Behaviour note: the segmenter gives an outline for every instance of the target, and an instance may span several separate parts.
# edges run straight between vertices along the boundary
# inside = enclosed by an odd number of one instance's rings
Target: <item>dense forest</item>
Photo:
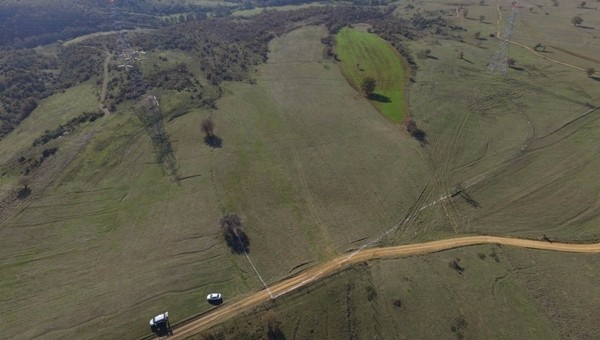
[[[162,17],[178,14],[174,21],[204,19],[208,14],[216,10],[212,7],[202,6],[169,1],[161,2],[145,0],[122,0],[111,2],[107,1],[89,0],[78,1],[72,0],[45,0],[43,1],[7,1],[0,3],[0,33],[0,47],[27,48],[50,43],[60,40],[67,40],[82,35],[96,32],[143,27],[156,28],[174,23],[172,19],[168,20]]]

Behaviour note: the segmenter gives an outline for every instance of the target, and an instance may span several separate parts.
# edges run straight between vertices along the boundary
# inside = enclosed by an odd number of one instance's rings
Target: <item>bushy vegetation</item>
[[[44,98],[53,93],[52,88],[57,81],[53,70],[58,69],[58,59],[39,54],[34,51],[0,51],[0,138],[9,132],[31,113],[38,105],[39,99]]]
[[[411,55],[401,42],[405,39],[412,39],[430,30],[444,35],[445,21],[439,16],[417,14],[410,20],[398,18],[392,14],[394,6],[384,10],[361,6],[315,7],[282,12],[268,11],[244,20],[228,17],[200,20],[202,8],[177,4],[159,4],[155,2],[115,1],[120,10],[114,13],[191,13],[175,20],[180,24],[161,28],[157,31],[129,36],[131,45],[146,51],[167,50],[180,50],[191,54],[199,61],[202,74],[215,89],[208,91],[198,81],[198,75],[194,74],[183,64],[145,74],[133,72],[116,72],[117,65],[113,64],[112,77],[108,83],[107,105],[113,112],[121,102],[138,98],[151,89],[185,91],[199,106],[212,107],[220,94],[219,86],[222,81],[250,81],[250,70],[267,59],[269,40],[304,24],[324,24],[333,35],[343,27],[362,22],[371,24],[374,31],[388,41],[404,56],[414,73],[416,65]],[[0,138],[10,132],[37,107],[40,100],[56,92],[102,75],[101,66],[107,52],[117,53],[119,48],[113,36],[102,36],[86,40],[86,45],[76,44],[59,47],[57,55],[42,55],[31,50],[0,50],[0,90],[2,102],[0,109]],[[12,26],[9,36],[16,37],[14,42],[3,41],[4,46],[25,47],[81,34],[110,28],[108,22],[109,4],[99,4],[90,7],[82,14],[82,6],[65,6],[66,1],[54,1],[57,5],[45,6],[43,10],[31,2],[20,7],[10,3],[2,7],[0,16],[21,24]],[[77,20],[63,20],[62,26],[52,20],[60,12],[63,19],[78,15],[81,21],[91,14],[103,14],[106,18],[90,20],[83,24]],[[27,21],[21,13],[28,9],[36,18],[45,15],[36,25],[29,24],[30,31],[17,32]],[[140,22],[129,18],[111,18],[113,23],[126,21],[137,27]],[[323,40],[332,55],[333,40],[329,37]],[[67,29],[71,25],[83,25],[77,30]],[[161,26],[151,20],[143,25]]]
[[[38,138],[33,142],[33,147],[46,144],[52,140],[60,137],[73,131],[80,125],[86,122],[93,122],[104,115],[104,113],[100,111],[98,112],[85,112],[78,116],[73,118],[66,123],[60,125],[55,129],[51,131],[47,129],[44,134]]]

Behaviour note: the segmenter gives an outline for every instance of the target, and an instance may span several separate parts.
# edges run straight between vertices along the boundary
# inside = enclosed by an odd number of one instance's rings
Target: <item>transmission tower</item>
[[[499,45],[489,64],[487,69],[488,73],[493,74],[495,71],[503,75],[506,74],[508,65],[508,52],[513,29],[518,11],[518,6],[515,0],[514,2],[513,0],[512,5],[511,13],[508,19],[507,25],[503,36],[498,38],[502,40]]]

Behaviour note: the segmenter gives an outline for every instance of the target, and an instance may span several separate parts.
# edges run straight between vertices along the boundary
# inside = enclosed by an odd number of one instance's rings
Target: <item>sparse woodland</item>
[[[324,24],[332,35],[343,27],[361,22],[370,24],[375,32],[387,40],[408,61],[413,77],[417,67],[411,54],[401,42],[405,40],[415,39],[428,32],[447,37],[452,30],[438,13],[418,13],[410,20],[398,18],[392,14],[394,7],[340,6],[336,7],[317,7],[288,11],[267,11],[246,19],[227,17],[199,20],[204,16],[192,14],[198,12],[199,8],[184,8],[192,13],[173,24],[152,32],[127,35],[133,47],[148,51],[177,50],[192,54],[200,63],[201,75],[191,73],[183,63],[167,69],[160,69],[136,79],[130,73],[119,71],[113,61],[108,85],[107,104],[113,112],[125,100],[132,100],[153,89],[162,89],[188,92],[190,97],[198,106],[213,107],[216,99],[221,95],[219,84],[223,81],[250,81],[250,70],[255,66],[266,61],[268,54],[268,43],[275,37],[301,26],[311,24]],[[116,40],[110,36],[101,36],[86,40],[86,44],[60,45],[55,55],[41,54],[30,49],[14,49],[32,45],[23,42],[28,38],[19,33],[11,31],[16,40],[0,42],[4,48],[0,52],[0,121],[0,137],[10,132],[37,107],[40,100],[52,94],[96,77],[99,85],[102,74],[102,64],[107,52],[116,53],[118,49]],[[144,12],[152,10],[161,13],[169,13],[183,9],[174,5],[148,8],[142,8],[135,2],[123,1],[121,7]],[[78,9],[66,9],[60,6],[35,12],[50,18],[56,15],[53,11],[65,11],[67,17],[81,14]],[[32,44],[54,41],[59,38],[66,38],[59,34],[45,40],[46,35],[31,29],[28,33]],[[12,7],[8,5],[0,9],[0,15],[18,21],[24,7]],[[331,36],[323,39],[325,54],[334,58],[333,48],[334,40]],[[87,25],[95,24],[92,31],[107,29],[108,21],[102,24],[86,20]],[[90,12],[107,14],[108,9],[103,3]],[[203,76],[214,89],[205,89],[197,78]],[[53,22],[41,21],[36,27],[45,27]],[[89,32],[85,30],[73,31],[75,35]],[[135,17],[126,19],[135,26]],[[156,27],[164,26],[171,23],[156,23]],[[11,29],[17,30],[20,25],[13,25]]]

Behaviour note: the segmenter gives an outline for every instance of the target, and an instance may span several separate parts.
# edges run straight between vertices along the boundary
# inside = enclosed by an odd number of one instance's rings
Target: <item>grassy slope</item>
[[[586,103],[600,104],[595,80],[587,78],[583,71],[577,71],[545,60],[520,47],[512,46],[509,53],[522,69],[510,69],[506,78],[486,75],[485,66],[498,44],[497,40],[487,38],[487,32],[494,30],[493,24],[448,16],[449,20],[469,30],[461,33],[465,42],[447,40],[439,44],[433,39],[409,43],[412,50],[429,48],[437,59],[420,60],[417,82],[411,89],[411,111],[430,137],[428,151],[438,173],[429,189],[433,197],[450,192],[457,184],[474,185],[467,191],[481,206],[475,209],[458,196],[448,202],[442,215],[422,215],[419,230],[439,229],[452,224],[458,232],[472,233],[515,234],[531,237],[548,236],[565,240],[600,239],[598,225],[600,182],[596,168],[600,166],[597,150],[598,111],[578,120],[574,120],[589,109]],[[482,12],[490,22],[495,19],[493,6],[470,6],[469,17],[476,17]],[[528,13],[527,19],[532,26],[545,17]],[[428,4],[428,9],[453,9],[445,4]],[[487,40],[476,40],[472,34],[479,30]],[[597,51],[597,45],[588,45],[581,53]],[[460,51],[464,52],[465,61],[457,58]],[[564,22],[568,26],[569,17],[565,13]]]
[[[212,330],[214,334],[225,331],[227,339],[259,339],[267,335],[262,320],[267,309],[278,318],[286,338],[342,339],[371,337],[401,339],[457,339],[451,328],[462,315],[468,324],[462,332],[465,339],[504,339],[508,338],[545,339],[559,339],[569,335],[584,338],[593,337],[599,329],[591,314],[597,304],[599,290],[593,283],[593,273],[599,272],[598,255],[565,254],[490,246],[476,246],[411,258],[376,261],[341,272],[299,292],[283,298],[275,304],[268,304]],[[465,271],[461,275],[449,267],[448,262],[458,258]],[[394,306],[394,300],[401,300],[401,308]],[[577,263],[583,265],[587,270],[580,272]],[[369,289],[376,292],[369,301]]]
[[[207,309],[202,297],[218,283],[219,289],[230,297],[258,287],[256,279],[249,275],[247,262],[230,257],[220,241],[216,224],[220,214],[212,202],[211,192],[201,189],[210,187],[208,168],[203,165],[202,148],[196,148],[196,169],[190,169],[184,161],[181,165],[184,175],[201,175],[176,186],[165,177],[160,166],[156,165],[148,139],[131,112],[123,112],[103,119],[83,151],[44,196],[31,202],[19,215],[3,224],[0,232],[3,240],[2,259],[2,287],[6,301],[2,305],[3,319],[12,326],[6,332],[11,336],[24,331],[24,338],[43,334],[47,338],[74,337],[115,337],[126,338],[147,333],[147,319],[160,311],[170,310],[174,321]],[[192,121],[174,123],[170,129],[176,129],[180,139],[201,145],[195,128],[200,118],[197,114],[186,117]]]
[[[422,194],[428,202],[450,192],[456,184],[473,185],[467,192],[481,205],[476,209],[459,196],[424,211],[405,227],[405,231],[438,237],[454,225],[459,233],[515,234],[532,237],[547,236],[567,240],[598,240],[600,183],[596,169],[600,166],[597,151],[598,111],[575,121],[587,109],[586,102],[596,104],[600,101],[595,80],[586,78],[584,73],[542,59],[519,47],[511,46],[510,53],[522,70],[510,69],[507,78],[487,76],[485,66],[499,42],[486,36],[496,28],[486,22],[495,20],[495,6],[470,6],[470,18],[486,15],[486,21],[456,19],[452,7],[445,4],[428,3],[426,9],[444,9],[450,11],[449,19],[469,30],[463,34],[464,41],[416,41],[409,44],[414,51],[429,48],[437,59],[419,60],[418,80],[411,91],[411,111],[429,135],[428,153],[436,173]],[[432,337],[453,338],[450,328],[461,312],[469,324],[464,336],[471,338],[529,338],[593,337],[599,331],[592,312],[598,304],[598,291],[592,279],[598,276],[597,255],[578,255],[496,247],[500,263],[491,259],[492,247],[474,247],[418,258],[377,262],[367,271],[355,268],[356,274],[343,273],[285,299],[274,308],[286,336],[293,338],[346,338],[353,330],[364,338],[380,331],[382,339],[406,334],[407,338]],[[216,330],[235,329],[233,338],[259,337],[266,335],[259,310]],[[551,10],[552,20],[540,13],[523,14],[519,20],[527,20],[530,28],[560,22],[567,26],[574,11]],[[447,267],[448,261],[458,255],[466,271],[461,277]],[[570,29],[564,43],[585,40],[586,31]],[[583,66],[582,59],[554,52],[551,57]],[[378,293],[378,302],[368,304],[365,288],[372,284]],[[598,44],[587,44],[578,52],[589,57],[597,54]],[[548,30],[542,41],[560,43],[560,37]],[[390,306],[393,298],[401,298],[405,307],[398,311]],[[473,35],[477,30],[487,39],[476,40]],[[466,60],[456,59],[462,50]],[[480,260],[477,253],[486,254],[486,260]],[[526,39],[517,32],[516,39]],[[503,15],[507,16],[505,1]]]
[[[405,101],[404,97],[405,73],[401,58],[398,54],[387,42],[376,35],[351,28],[343,28],[336,36],[336,52],[341,61],[341,69],[344,75],[353,87],[360,90],[361,83],[364,78],[370,76],[375,78],[377,82],[376,94],[387,97],[391,102],[371,100],[372,104],[383,114],[394,122],[401,122],[405,114]]]
[[[405,209],[409,209],[423,184],[420,180],[411,183],[407,178],[429,170],[418,163],[420,151],[418,146],[400,131],[393,128],[363,99],[355,94],[332,63],[322,61],[319,38],[327,34],[323,28],[307,27],[273,41],[268,63],[259,69],[256,86],[244,84],[230,84],[226,89],[234,94],[219,102],[219,111],[214,114],[225,146],[215,156],[216,178],[226,210],[243,212],[249,227],[248,231],[253,245],[251,254],[264,277],[271,282],[299,269],[294,266],[321,260],[362,244],[394,225]],[[370,182],[361,180],[368,174]],[[276,243],[272,235],[278,235]]]
[[[87,136],[78,154],[55,178],[52,187],[23,203],[21,213],[0,225],[1,290],[4,297],[1,307],[6,336],[54,338],[127,338],[148,334],[147,319],[167,309],[174,322],[211,308],[202,299],[208,291],[220,290],[229,301],[260,288],[260,283],[245,257],[231,255],[220,236],[218,221],[224,210],[241,214],[251,241],[251,257],[266,281],[273,282],[315,262],[356,246],[393,225],[412,204],[424,184],[414,178],[429,170],[415,163],[421,156],[418,144],[390,125],[363,99],[355,93],[332,63],[322,62],[320,38],[326,34],[325,29],[311,27],[278,39],[272,44],[271,62],[257,71],[258,85],[236,83],[226,84],[226,95],[218,104],[219,110],[212,112],[217,134],[223,139],[223,149],[211,150],[203,144],[198,123],[210,113],[196,109],[166,124],[183,177],[192,176],[175,185],[155,162],[150,141],[130,108],[124,107],[65,140],[76,145],[80,136]],[[34,120],[36,114],[22,126],[40,125],[35,131],[56,128],[57,118]],[[77,114],[89,104],[72,100],[68,103]],[[172,99],[165,95],[160,98],[162,108]],[[10,150],[6,139],[0,143],[0,149]],[[48,102],[64,100],[59,94]],[[367,183],[363,181],[366,175],[374,177]]]
[[[154,160],[149,140],[128,109],[97,122],[82,152],[44,196],[28,203],[18,216],[0,225],[0,270],[3,299],[0,309],[8,338],[25,330],[24,337],[129,337],[147,333],[147,318],[168,308],[174,321],[208,309],[202,295],[216,289],[233,298],[261,287],[245,258],[231,256],[220,239],[217,223],[222,209],[241,213],[251,239],[251,257],[269,282],[299,270],[295,266],[342,252],[389,228],[415,205],[430,203],[449,191],[454,184],[486,175],[470,194],[483,206],[476,210],[455,198],[444,210],[439,203],[405,225],[397,235],[399,243],[440,236],[453,230],[448,214],[457,222],[459,232],[519,233],[524,235],[583,238],[597,236],[598,159],[595,155],[598,128],[593,120],[542,138],[582,112],[584,100],[598,101],[598,93],[593,91],[594,80],[511,49],[526,70],[511,72],[508,80],[489,77],[482,70],[497,42],[491,41],[461,43],[449,41],[440,46],[430,42],[413,42],[414,50],[429,47],[440,60],[423,60],[411,104],[431,141],[425,151],[383,119],[349,87],[331,63],[321,61],[319,39],[325,32],[311,27],[273,41],[271,63],[259,69],[258,85],[230,84],[214,116],[224,147],[213,152],[202,144],[197,124],[209,113],[196,110],[168,124],[183,176],[195,176],[183,181],[181,187],[170,183]],[[526,153],[509,171],[501,167],[521,150],[531,131],[527,118],[535,128],[538,150]],[[70,101],[57,95],[46,100],[71,103],[75,113],[93,103]],[[56,119],[27,121],[23,124],[40,125],[35,131],[55,128]],[[455,59],[461,49],[473,64]],[[480,29],[478,21],[467,21],[468,29]],[[562,225],[556,223],[557,217],[572,217]],[[3,140],[0,150],[15,150]]]

